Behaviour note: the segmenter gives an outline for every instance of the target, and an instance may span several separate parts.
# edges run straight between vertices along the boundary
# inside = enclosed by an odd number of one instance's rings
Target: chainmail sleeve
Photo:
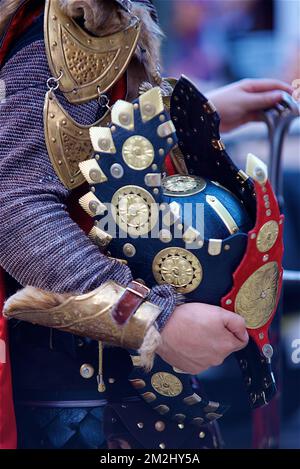
[[[97,287],[109,278],[125,286],[133,279],[128,267],[105,257],[70,217],[66,210],[66,202],[69,194],[57,177],[49,159],[44,139],[43,108],[47,79],[50,75],[46,59],[43,41],[37,41],[22,49],[10,59],[0,72],[0,78],[5,85],[6,97],[0,104],[0,265],[22,285],[30,285],[58,293],[71,292],[85,293]],[[149,300],[161,307],[162,313],[159,326],[163,326],[177,303],[177,296],[171,286],[159,286],[152,289]],[[98,103],[92,102],[78,106],[71,105],[58,94],[59,99],[66,110],[78,123],[89,125],[97,119]]]

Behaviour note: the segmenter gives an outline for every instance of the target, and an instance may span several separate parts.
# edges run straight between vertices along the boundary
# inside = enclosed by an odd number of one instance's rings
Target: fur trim
[[[1,2],[1,6],[0,27],[0,37],[4,32],[6,27],[12,17],[24,0],[2,0]]]
[[[42,312],[58,306],[65,302],[69,297],[74,295],[70,293],[60,294],[50,292],[36,288],[31,286],[28,286],[13,295],[5,302],[3,311],[3,315],[8,318],[9,318],[22,313],[37,312]]]
[[[149,328],[146,334],[142,345],[138,351],[141,357],[141,366],[144,367],[146,372],[148,372],[152,369],[156,351],[162,341],[161,336],[157,329],[153,326]]]

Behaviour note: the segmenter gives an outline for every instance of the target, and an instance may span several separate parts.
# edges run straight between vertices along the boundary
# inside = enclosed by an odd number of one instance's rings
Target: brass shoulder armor
[[[123,30],[104,37],[94,37],[82,29],[74,20],[63,13],[57,0],[46,0],[44,22],[44,34],[46,51],[50,70],[54,78],[60,77],[59,86],[68,101],[75,104],[83,103],[96,98],[100,94],[104,93],[114,85],[124,73],[136,48],[140,32],[140,21],[135,17],[130,19],[128,27]]]
[[[93,150],[89,134],[90,126],[79,125],[63,108],[58,101],[53,92],[49,91],[46,95],[44,107],[44,124],[45,140],[50,160],[54,168],[56,173],[65,187],[71,190],[86,182],[80,172],[78,164],[83,161],[87,160],[93,154]],[[110,112],[108,111],[101,119],[93,125],[101,125],[105,126],[110,120]]]

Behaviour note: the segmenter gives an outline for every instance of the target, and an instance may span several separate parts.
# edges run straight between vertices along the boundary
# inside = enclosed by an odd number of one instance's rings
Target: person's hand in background
[[[220,365],[228,355],[243,348],[247,345],[249,339],[244,320],[240,315],[225,310],[220,307],[199,303],[188,303],[176,307],[161,334],[162,342],[157,351],[161,358],[177,369],[194,374],[200,373],[212,366]]]
[[[207,97],[214,103],[221,118],[221,124],[220,131],[227,132],[235,128],[251,121],[258,121],[262,120],[262,111],[273,106],[281,101],[283,91],[292,94],[293,90],[292,86],[279,80],[273,79],[245,79],[207,93]]]

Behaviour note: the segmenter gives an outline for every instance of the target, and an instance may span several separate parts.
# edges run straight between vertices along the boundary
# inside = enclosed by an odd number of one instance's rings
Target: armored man
[[[155,7],[150,0],[0,0],[0,81],[5,94],[0,105],[0,263],[3,270],[2,300],[7,299],[2,319],[0,331],[5,357],[0,363],[0,448],[188,448],[220,447],[221,443],[215,422],[226,411],[226,405],[208,399],[194,376],[220,363],[233,352],[244,353],[249,373],[254,362],[262,371],[250,392],[253,406],[267,402],[274,392],[267,339],[259,344],[249,332],[269,325],[275,311],[280,287],[281,219],[267,179],[267,168],[253,156],[248,158],[247,174],[237,169],[231,161],[220,138],[217,107],[221,117],[221,129],[225,131],[259,117],[260,110],[280,102],[282,90],[290,92],[289,86],[274,80],[242,81],[211,94],[209,102],[187,79],[163,79],[160,73],[159,49],[162,36]],[[204,207],[204,227],[198,227],[193,213],[187,223],[183,222],[184,201]],[[233,275],[249,251],[256,264],[247,263],[240,286]],[[259,305],[244,300],[255,285],[262,288]],[[113,235],[101,222],[109,210],[117,228]],[[265,212],[264,203],[271,207],[268,221]],[[148,234],[160,223],[156,236]],[[257,311],[254,324],[250,311]],[[175,229],[184,231],[176,238]]]

